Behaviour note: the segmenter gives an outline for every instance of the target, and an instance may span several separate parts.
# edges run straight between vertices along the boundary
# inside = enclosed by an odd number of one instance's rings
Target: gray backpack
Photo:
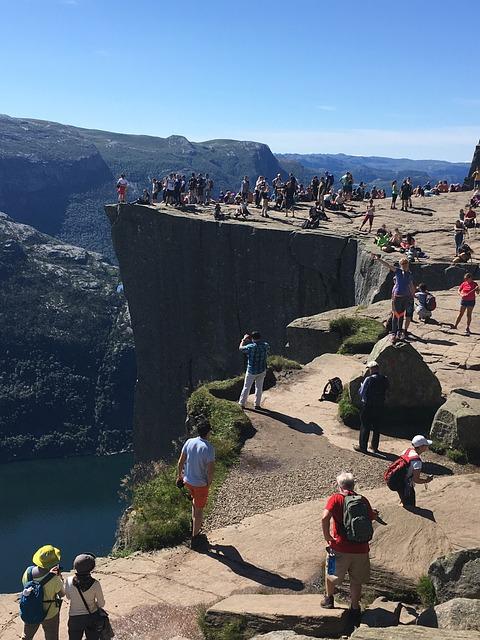
[[[370,541],[373,536],[373,527],[370,519],[367,505],[362,496],[354,494],[345,496],[344,500],[343,515],[343,524],[346,537],[350,542],[359,543],[365,543]]]

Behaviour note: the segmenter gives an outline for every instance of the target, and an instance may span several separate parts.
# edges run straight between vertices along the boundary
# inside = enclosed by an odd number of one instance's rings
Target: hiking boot
[[[256,410],[260,410],[261,408],[261,406],[259,405],[255,405],[254,408]]]
[[[320,604],[321,607],[324,608],[329,609],[333,609],[334,607],[334,597],[332,596],[325,595]]]
[[[361,617],[362,615],[361,608],[355,609],[350,607],[349,612],[348,610],[349,617],[351,622],[354,627],[359,627],[361,623]]]
[[[354,445],[353,448],[355,451],[366,454],[367,453],[367,449],[364,449],[362,448],[358,445]]]

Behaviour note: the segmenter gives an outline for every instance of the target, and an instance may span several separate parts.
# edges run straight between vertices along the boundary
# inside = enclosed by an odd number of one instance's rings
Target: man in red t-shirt
[[[360,615],[360,599],[363,585],[369,581],[370,575],[369,546],[368,542],[351,542],[347,537],[343,523],[344,519],[344,505],[345,497],[351,495],[357,495],[354,490],[355,481],[353,474],[344,472],[337,477],[338,492],[330,496],[325,507],[322,518],[322,528],[324,537],[328,545],[330,554],[335,556],[335,568],[333,573],[328,571],[328,561],[326,565],[326,574],[325,578],[326,594],[321,605],[326,608],[334,608],[334,589],[342,583],[346,573],[348,572],[350,581],[351,611],[354,618],[354,624],[359,623]],[[372,509],[367,499],[362,497],[365,503],[368,515],[371,521],[377,520],[378,512]]]

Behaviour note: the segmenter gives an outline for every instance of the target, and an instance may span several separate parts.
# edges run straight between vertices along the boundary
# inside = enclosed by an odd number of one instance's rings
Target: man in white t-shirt
[[[206,536],[200,536],[200,532],[203,522],[203,513],[207,503],[209,488],[213,480],[215,463],[215,449],[208,439],[211,429],[207,420],[197,426],[198,437],[190,438],[184,444],[177,466],[177,486],[186,486],[192,498],[192,528],[191,549],[199,549]]]
[[[398,492],[400,497],[401,501],[403,507],[415,507],[416,503],[415,484],[427,484],[432,481],[433,476],[422,477],[421,474],[423,463],[420,456],[430,447],[432,441],[420,435],[416,435],[411,441],[412,447],[408,448],[401,454],[404,459],[410,463],[406,474],[404,486],[402,490]]]

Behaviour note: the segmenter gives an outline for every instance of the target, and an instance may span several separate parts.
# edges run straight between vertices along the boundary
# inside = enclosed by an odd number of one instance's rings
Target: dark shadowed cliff
[[[128,311],[124,297],[116,291],[119,280],[118,269],[107,263],[101,256],[73,246],[64,244],[25,225],[16,223],[4,214],[0,214],[0,461],[32,457],[36,458],[119,451],[131,443],[135,367],[133,345]]]
[[[185,397],[200,380],[236,375],[242,368],[243,362],[237,350],[240,338],[246,330],[260,329],[271,344],[273,352],[283,352],[286,340],[286,326],[292,319],[332,308],[353,305],[356,300],[354,275],[357,263],[357,242],[349,238],[313,235],[232,222],[222,224],[177,213],[160,213],[149,207],[127,206],[107,206],[106,211],[112,223],[112,236],[130,309],[135,340],[138,373],[134,439],[137,459],[146,459],[166,454],[170,440],[182,430]]]

